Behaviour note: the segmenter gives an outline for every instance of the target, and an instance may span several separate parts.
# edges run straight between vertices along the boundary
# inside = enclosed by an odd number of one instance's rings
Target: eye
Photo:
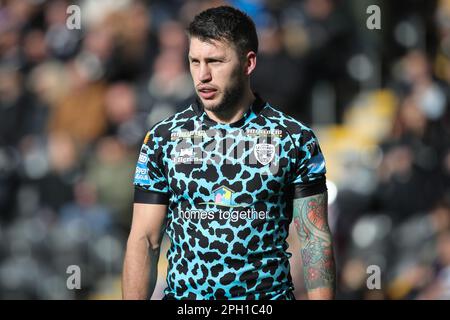
[[[198,65],[199,63],[199,61],[195,59],[193,59],[192,61],[191,59],[191,64],[194,65]]]

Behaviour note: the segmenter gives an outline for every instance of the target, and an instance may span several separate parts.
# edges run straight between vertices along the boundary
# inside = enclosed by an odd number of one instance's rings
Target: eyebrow
[[[224,61],[226,57],[224,56],[213,56],[205,58],[205,60],[209,61],[212,60],[220,60]],[[190,55],[188,56],[189,60],[194,60],[194,59],[198,60],[198,58],[194,57],[193,57]]]

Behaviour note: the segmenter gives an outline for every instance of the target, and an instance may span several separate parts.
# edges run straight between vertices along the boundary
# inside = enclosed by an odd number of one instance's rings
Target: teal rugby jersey
[[[258,97],[239,121],[229,124],[220,124],[209,118],[199,102],[195,103],[184,110],[156,124],[147,134],[141,149],[134,179],[136,203],[168,204],[166,232],[172,243],[167,255],[168,265],[166,296],[175,299],[293,299],[292,288],[286,240],[292,216],[292,205],[293,199],[325,192],[325,161],[316,137],[310,128],[274,108]]]

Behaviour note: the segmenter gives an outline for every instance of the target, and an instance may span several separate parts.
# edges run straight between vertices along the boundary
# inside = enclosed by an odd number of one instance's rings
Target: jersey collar
[[[219,123],[210,118],[205,111],[202,104],[198,98],[198,96],[192,106],[196,114],[201,122],[206,124],[209,126],[215,126],[234,127],[232,128],[240,127],[259,114],[266,104],[266,102],[262,100],[258,93],[254,92],[255,99],[249,108],[245,113],[242,118],[237,121],[232,123],[222,124]]]

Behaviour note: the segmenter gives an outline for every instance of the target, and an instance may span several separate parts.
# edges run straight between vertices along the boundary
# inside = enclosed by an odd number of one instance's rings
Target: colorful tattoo
[[[332,244],[332,238],[327,219],[327,192],[320,194],[294,200],[294,223],[302,244],[301,247],[301,253],[303,264],[305,282],[307,291],[318,288],[330,288],[334,293],[335,287],[335,267]]]

